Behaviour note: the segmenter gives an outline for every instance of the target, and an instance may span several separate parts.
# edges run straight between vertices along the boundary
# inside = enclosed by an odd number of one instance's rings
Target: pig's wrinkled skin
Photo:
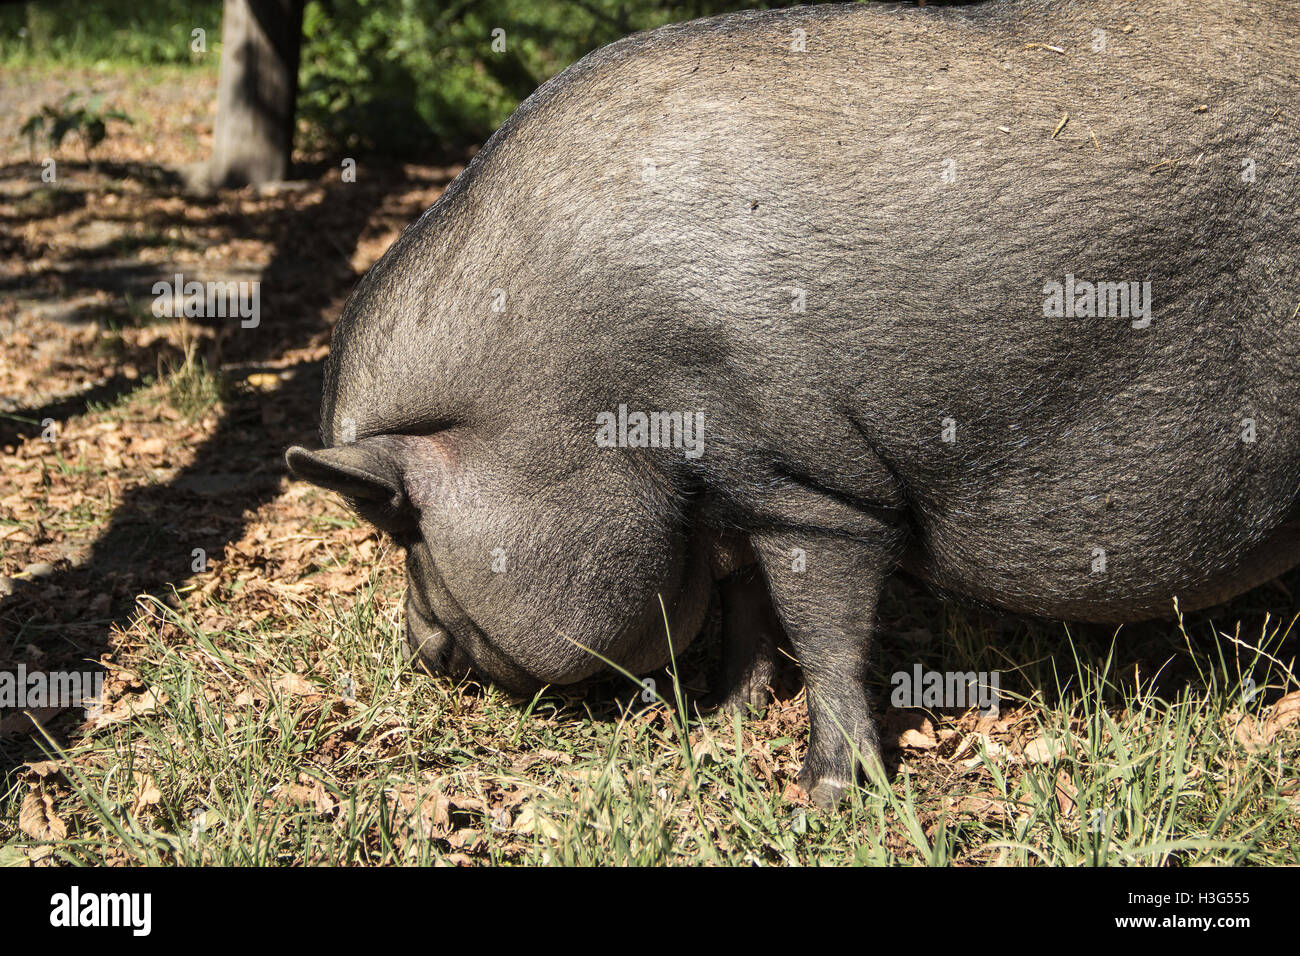
[[[879,749],[863,683],[881,583],[900,568],[944,592],[1033,616],[1120,622],[1218,603],[1300,563],[1300,269],[1300,6],[1288,0],[1025,1],[961,8],[826,6],[725,16],[634,35],[592,54],[535,93],[358,285],[335,331],[322,407],[324,451],[289,450],[292,473],[340,492],[408,549],[408,637],[432,667],[475,670],[513,690],[576,682],[605,668],[597,653],[638,674],[668,661],[661,597],[678,651],[699,632],[714,580],[722,576],[730,699],[748,701],[771,675],[773,637],[762,607],[769,593],[809,690],[810,744],[801,782],[821,804],[832,804]],[[1151,282],[1152,319],[1044,317],[1045,286],[1070,274],[1087,281]],[[703,412],[703,451],[597,446],[597,416],[618,409]]]

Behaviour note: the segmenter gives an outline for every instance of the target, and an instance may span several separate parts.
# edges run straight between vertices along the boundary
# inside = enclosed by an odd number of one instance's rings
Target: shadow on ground
[[[260,220],[224,219],[233,236],[255,233],[274,236],[275,253],[261,275],[261,324],[255,329],[239,329],[238,319],[215,320],[235,324],[216,335],[214,359],[227,377],[272,365],[283,384],[270,395],[235,389],[222,406],[225,414],[189,464],[169,482],[132,487],[118,503],[85,559],[28,582],[0,598],[0,657],[34,670],[84,670],[109,650],[112,630],[128,626],[139,593],[166,597],[172,584],[189,578],[196,546],[219,563],[224,548],[239,540],[256,511],[280,492],[285,446],[315,443],[321,375],[320,359],[290,360],[293,351],[326,343],[339,307],[358,277],[349,261],[360,237],[387,195],[408,180],[403,167],[372,168],[366,182],[344,184],[331,177],[320,202],[299,208],[275,209]],[[97,269],[68,270],[70,282],[52,282],[47,268],[8,280],[0,292],[40,299],[105,290],[117,296],[175,270],[126,261]],[[85,413],[91,403],[113,401],[141,385],[136,379],[115,375],[76,395],[30,407],[12,409],[0,422],[0,445],[38,433],[42,419],[60,420]],[[34,737],[0,738],[0,777],[7,781],[18,764],[44,756]],[[119,169],[114,175],[134,178],[148,187],[179,197],[179,186],[165,170],[143,168]],[[109,596],[105,617],[67,617],[68,595],[86,592]],[[80,711],[67,711],[46,728],[64,743],[82,721]],[[192,202],[173,204],[179,221]],[[196,203],[212,212],[211,200]],[[167,230],[166,216],[155,228]]]

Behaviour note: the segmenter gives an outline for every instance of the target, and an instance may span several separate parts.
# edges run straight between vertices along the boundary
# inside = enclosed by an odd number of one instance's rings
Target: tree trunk
[[[208,176],[210,184],[219,189],[284,180],[290,169],[304,0],[225,0],[223,11],[222,52],[213,153]]]

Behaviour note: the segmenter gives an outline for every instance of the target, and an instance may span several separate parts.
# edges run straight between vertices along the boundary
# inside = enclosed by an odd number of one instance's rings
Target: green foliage
[[[628,34],[667,23],[745,7],[782,5],[703,0],[687,3],[658,0],[456,0],[444,5],[404,0],[314,0],[306,7],[299,112],[332,145],[402,154],[428,147],[432,142],[457,143],[481,141],[535,88],[589,51]]]
[[[0,6],[0,63],[44,62],[77,63],[187,64],[204,61],[215,67],[219,46],[222,0],[38,0],[29,3]],[[198,27],[207,31],[207,54],[195,54],[191,49],[191,32]]]
[[[43,137],[51,149],[57,149],[69,133],[76,133],[80,139],[86,156],[106,138],[108,122],[115,121],[130,124],[134,121],[121,110],[102,110],[102,96],[95,95],[84,105],[77,105],[81,94],[69,93],[55,106],[45,105],[37,112],[27,117],[20,129],[21,134],[28,138],[30,147],[35,154],[37,139]]]

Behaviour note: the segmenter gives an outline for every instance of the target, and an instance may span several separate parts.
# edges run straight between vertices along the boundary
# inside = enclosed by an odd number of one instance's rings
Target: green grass
[[[0,8],[0,61],[10,66],[60,62],[65,65],[126,64],[192,64],[219,54],[222,4],[219,0],[139,0],[108,2],[93,0],[44,0]],[[207,54],[198,54],[191,50],[191,33],[196,27],[206,30]]]
[[[14,782],[0,807],[0,855],[50,853],[57,862],[197,865],[510,863],[527,864],[1102,864],[1295,863],[1300,827],[1294,792],[1300,777],[1293,735],[1251,754],[1233,736],[1233,726],[1243,713],[1262,720],[1267,693],[1243,706],[1232,669],[1211,650],[1192,649],[1205,680],[1162,699],[1147,686],[1118,695],[1109,655],[1076,656],[1063,629],[1057,663],[1064,692],[1052,706],[1028,697],[1020,710],[1036,731],[1065,741],[1061,758],[1044,764],[1012,764],[981,742],[970,763],[907,761],[888,783],[877,778],[835,812],[820,812],[785,799],[760,765],[795,765],[802,736],[764,737],[764,727],[724,714],[702,720],[669,702],[641,703],[630,681],[579,700],[548,693],[518,702],[495,690],[415,673],[403,660],[392,573],[383,572],[358,594],[339,597],[309,586],[274,612],[213,629],[199,622],[242,618],[243,612],[215,597],[174,608],[152,599],[124,640],[138,693],[150,687],[163,705],[89,734],[63,754],[63,781],[43,784],[68,827],[68,837],[43,848],[12,826],[31,782]],[[1259,676],[1282,679],[1271,664]],[[1281,639],[1274,627],[1260,645]]]
[[[228,385],[221,375],[196,356],[194,343],[187,341],[184,346],[184,359],[165,376],[168,402],[189,420],[193,421],[215,406],[225,395]]]

